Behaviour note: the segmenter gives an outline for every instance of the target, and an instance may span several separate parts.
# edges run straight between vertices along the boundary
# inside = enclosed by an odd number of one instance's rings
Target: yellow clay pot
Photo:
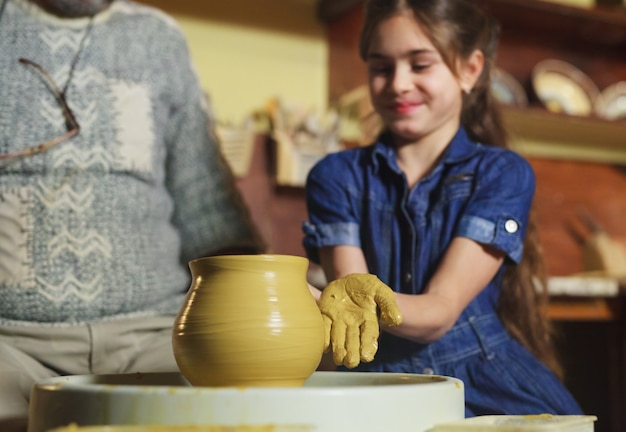
[[[191,286],[184,304],[175,322],[172,341],[175,358],[182,374],[193,386],[232,387],[286,387],[301,386],[317,367],[323,353],[324,331],[322,315],[306,283],[307,258],[284,255],[225,255],[198,259],[189,262],[192,278]]]

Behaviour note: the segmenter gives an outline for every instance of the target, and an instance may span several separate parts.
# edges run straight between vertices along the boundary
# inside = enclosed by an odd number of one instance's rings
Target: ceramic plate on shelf
[[[507,72],[499,68],[494,68],[491,78],[491,93],[495,100],[506,105],[517,106],[526,106],[528,102],[525,90],[521,84],[511,75]]]
[[[547,59],[536,64],[532,71],[532,83],[534,92],[547,109],[553,112],[582,116],[587,116],[594,113],[595,104],[599,94],[599,90],[594,82],[583,72],[571,64],[564,61],[553,59]]]
[[[600,94],[596,103],[596,113],[600,116],[611,120],[622,119],[626,119],[626,81],[620,81],[605,88]]]

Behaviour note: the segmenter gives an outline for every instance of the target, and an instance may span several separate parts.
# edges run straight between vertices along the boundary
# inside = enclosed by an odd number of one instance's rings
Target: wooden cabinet
[[[540,60],[547,58],[556,58],[572,63],[590,76],[601,89],[617,81],[626,79],[626,14],[623,9],[599,7],[592,9],[577,8],[540,0],[475,0],[500,21],[502,28],[500,48],[498,52],[497,64],[517,78],[530,91],[530,73],[533,66]]]
[[[591,76],[601,89],[617,81],[626,79],[626,9],[614,7],[597,7],[593,9],[584,9],[541,0],[474,0],[500,22],[502,29],[497,64],[515,77],[530,91],[530,70],[538,61],[547,58],[557,58],[572,63]],[[362,0],[322,0],[319,5],[319,16],[327,22],[330,54],[329,92],[331,100],[340,94],[364,82],[365,73],[361,69],[356,47],[362,19]],[[346,68],[337,67],[343,64],[350,66]]]

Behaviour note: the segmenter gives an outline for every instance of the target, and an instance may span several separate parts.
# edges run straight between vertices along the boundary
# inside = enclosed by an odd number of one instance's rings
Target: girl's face
[[[382,118],[385,124],[400,142],[415,142],[428,135],[440,133],[451,138],[459,127],[462,102],[462,92],[472,88],[457,78],[444,62],[441,56],[415,19],[404,15],[396,15],[381,22],[372,34],[366,60],[368,68],[370,94],[374,108]]]

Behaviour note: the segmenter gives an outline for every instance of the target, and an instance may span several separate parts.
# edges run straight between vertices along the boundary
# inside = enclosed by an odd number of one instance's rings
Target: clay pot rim
[[[285,262],[289,262],[289,261],[302,263],[304,260],[308,265],[308,259],[301,256],[282,254],[245,254],[241,255],[235,254],[229,255],[217,255],[198,258],[189,261],[189,264],[212,261],[216,262],[223,261],[230,261],[234,260],[241,261],[255,261],[276,262],[280,261]]]

